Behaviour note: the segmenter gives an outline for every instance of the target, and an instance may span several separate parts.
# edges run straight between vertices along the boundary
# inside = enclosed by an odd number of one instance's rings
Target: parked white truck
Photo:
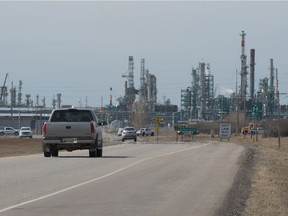
[[[42,125],[42,145],[44,157],[51,157],[49,156],[57,157],[59,150],[63,150],[72,151],[76,150],[89,149],[89,157],[102,157],[103,147],[102,129],[101,126],[105,125],[105,122],[99,122],[93,109],[87,108],[61,108],[59,109],[54,109],[51,114],[47,122]]]

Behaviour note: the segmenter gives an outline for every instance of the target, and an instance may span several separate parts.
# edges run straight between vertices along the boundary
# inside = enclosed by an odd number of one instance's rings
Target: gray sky
[[[79,105],[79,100],[84,105],[87,96],[89,106],[100,106],[102,97],[104,106],[109,103],[110,87],[112,87],[113,103],[114,99],[124,95],[124,83],[126,79],[120,77],[128,71],[128,56],[134,56],[134,80],[136,89],[140,84],[140,64],[141,58],[145,58],[147,68],[157,77],[158,97],[158,102],[163,102],[164,98],[170,99],[173,104],[180,105],[180,91],[191,85],[192,78],[191,73],[192,67],[196,68],[199,62],[203,61],[210,64],[211,72],[214,77],[218,95],[225,89],[236,89],[236,71],[240,69],[241,41],[240,33],[243,29],[246,34],[246,47],[247,63],[249,64],[249,50],[254,48],[256,53],[255,80],[255,86],[257,91],[260,78],[269,77],[269,59],[274,58],[274,66],[278,68],[280,93],[286,93],[288,81],[287,41],[288,37],[288,2],[284,1],[280,2],[223,1],[197,2],[193,1],[177,2],[150,1],[138,2],[123,2],[119,1],[109,2],[100,1],[76,2],[57,1],[53,2],[22,2],[0,2],[0,85],[4,83],[5,74],[9,73],[7,84],[10,90],[12,81],[14,86],[18,86],[20,79],[23,83],[22,94],[30,94],[35,103],[37,93],[40,98],[46,97],[46,105],[51,106],[52,98],[58,93],[62,93],[62,104],[70,104]],[[281,104],[288,104],[287,96],[282,95]],[[240,85],[240,75],[238,75],[238,85]]]

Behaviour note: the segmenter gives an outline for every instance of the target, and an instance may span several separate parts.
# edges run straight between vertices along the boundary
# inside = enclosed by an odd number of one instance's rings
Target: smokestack
[[[272,94],[274,91],[274,70],[273,59],[270,59],[270,90]]]
[[[127,88],[128,85],[126,80],[125,83],[125,95],[129,94],[128,93],[127,89],[128,87]]]
[[[242,31],[240,35],[241,37],[241,54],[240,58],[241,62],[241,70],[240,74],[241,76],[241,80],[240,93],[241,105],[240,109],[242,110],[246,110],[246,106],[247,88],[247,76],[248,74],[246,61],[247,59],[247,57],[245,53],[245,37],[246,35],[244,31]]]
[[[251,49],[250,52],[250,96],[252,101],[254,97],[255,88],[254,85],[255,87],[255,49]]]
[[[112,106],[112,87],[110,87],[110,104],[109,104],[111,108]]]

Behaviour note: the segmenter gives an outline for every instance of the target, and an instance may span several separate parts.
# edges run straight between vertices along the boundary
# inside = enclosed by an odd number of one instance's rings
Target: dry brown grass
[[[280,215],[286,216],[288,211],[288,137],[279,139],[281,144],[279,150],[278,139],[276,138],[260,138],[257,142],[253,142],[246,140],[247,144],[249,144],[257,148],[260,152],[259,157],[256,164],[255,171],[252,181],[252,192],[250,197],[247,202],[247,207],[245,212],[245,216]]]

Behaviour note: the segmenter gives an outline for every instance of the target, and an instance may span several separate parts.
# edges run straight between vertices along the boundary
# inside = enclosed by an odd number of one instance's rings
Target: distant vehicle
[[[17,129],[12,128],[14,127],[4,127],[4,129],[2,130],[0,130],[0,136],[9,135],[13,135],[18,136],[19,134],[19,130]]]
[[[264,128],[262,127],[257,127],[257,133],[259,134],[263,134],[264,132]]]
[[[251,135],[255,134],[256,130],[255,129],[254,123],[249,123],[247,126],[241,127],[241,134],[245,135],[248,134],[253,134]]]
[[[257,126],[253,123],[249,123],[248,126],[245,126],[241,128],[241,133],[244,135],[249,134],[253,135],[258,134],[263,134],[264,132],[264,128],[262,127],[255,127]]]
[[[119,136],[123,135],[122,134],[123,128],[119,128],[117,134]]]
[[[51,157],[49,156],[58,157],[58,150],[65,150],[69,151],[80,150],[86,149],[89,150],[89,157],[102,157],[103,145],[102,129],[100,126],[106,125],[106,122],[102,122],[98,120],[95,113],[93,109],[87,108],[62,108],[58,109],[54,109],[51,114],[49,120],[42,125],[42,145],[44,157]]]
[[[21,127],[19,133],[19,138],[27,137],[32,138],[32,131],[30,127]]]
[[[133,139],[136,143],[137,140],[137,137],[135,128],[133,127],[125,127],[122,132],[122,133],[121,137],[122,136],[121,138],[123,143],[125,140]]]
[[[257,134],[263,134],[264,132],[264,128],[262,127],[256,127],[258,128],[253,128],[251,129],[251,133],[252,135]]]
[[[139,128],[141,129],[136,132],[137,136],[141,135],[144,136],[150,136],[148,135],[153,136],[154,136],[154,133],[151,129],[147,128]]]

